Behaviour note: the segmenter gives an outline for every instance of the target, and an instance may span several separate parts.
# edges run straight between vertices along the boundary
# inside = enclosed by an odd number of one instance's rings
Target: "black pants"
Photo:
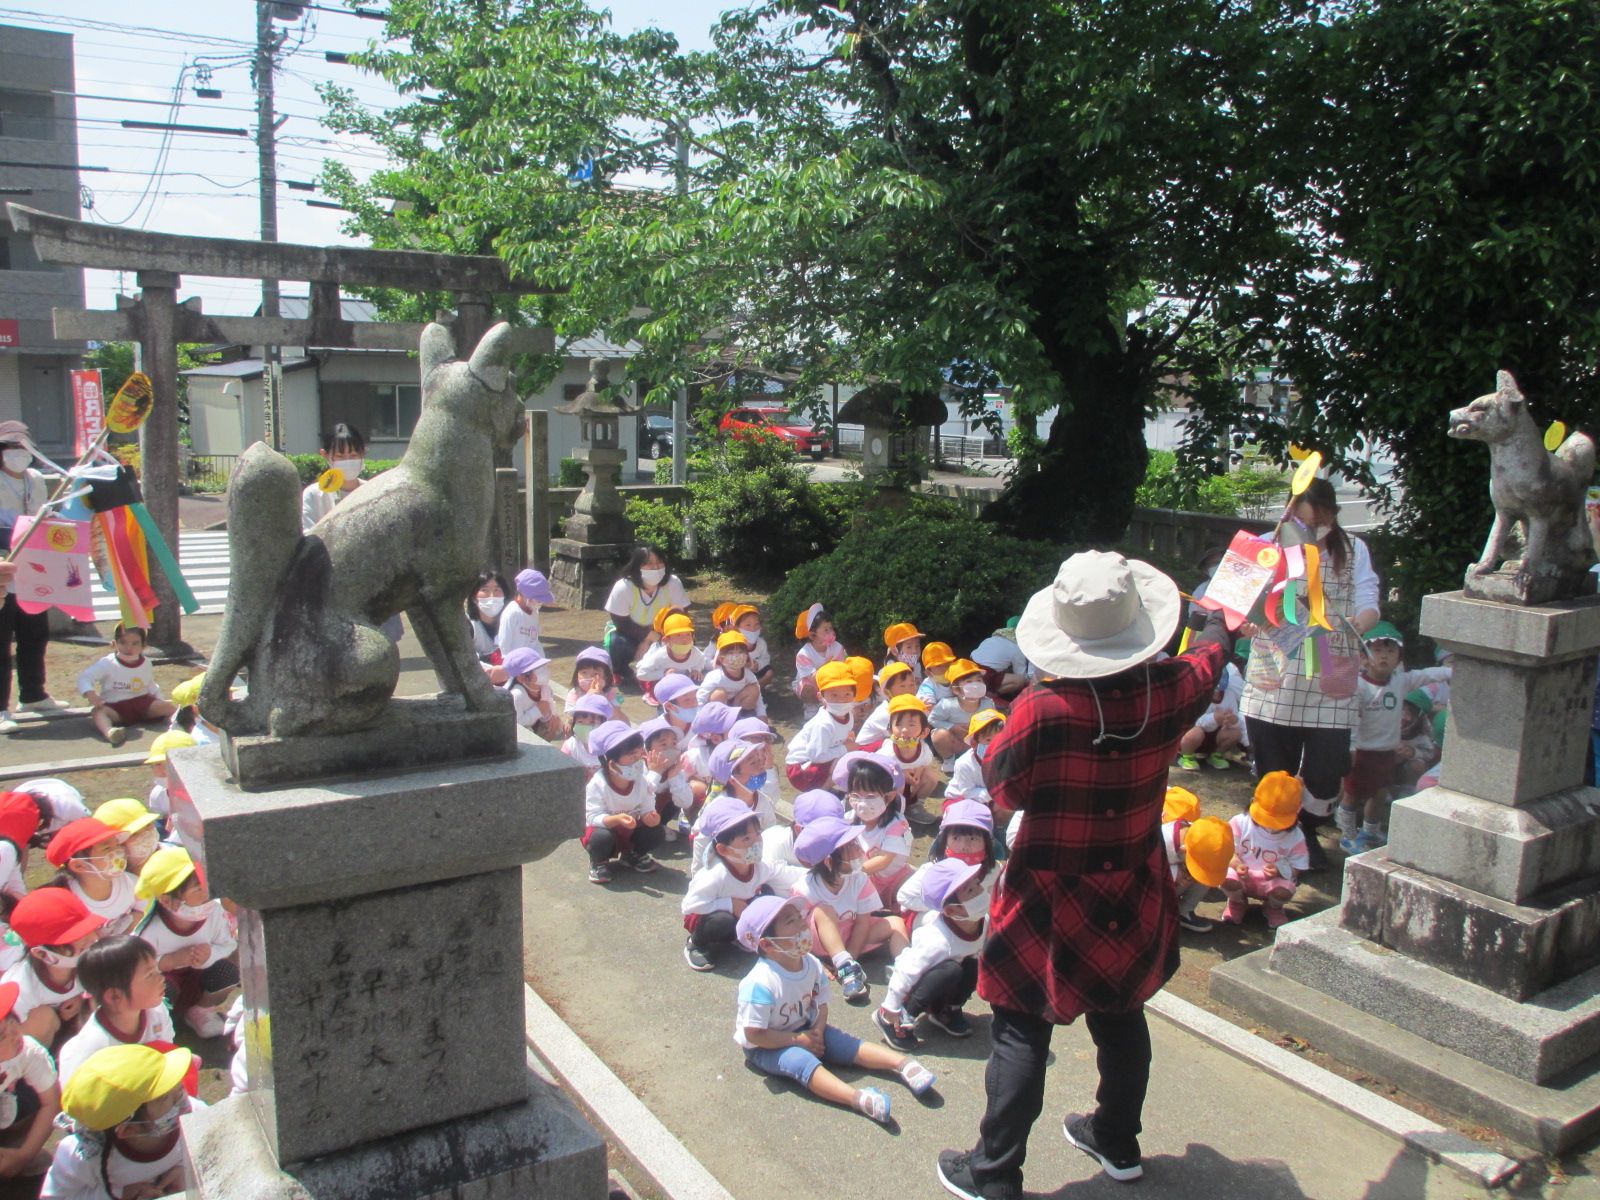
[[[1349,772],[1351,764],[1350,729],[1322,729],[1282,725],[1247,716],[1246,725],[1258,779],[1273,771],[1283,770],[1300,778],[1313,797],[1331,801],[1339,795],[1343,778]]]
[[[49,636],[48,610],[30,615],[21,610],[14,593],[8,593],[0,607],[0,709],[9,711],[11,707],[13,656],[11,645],[14,636],[16,644],[15,663],[20,703],[30,703],[45,699],[45,657]]]
[[[721,945],[732,944],[736,939],[737,919],[729,912],[719,911],[703,915],[697,923],[690,939],[697,950],[705,951]]]
[[[642,639],[636,639],[614,627],[607,647],[611,657],[614,676],[619,681],[629,681],[634,678],[633,667],[633,657]]]
[[[904,1010],[909,1018],[925,1012],[946,1009],[959,1009],[975,992],[978,974],[978,960],[976,955],[961,959],[948,959],[932,967],[919,978],[905,1001]]]
[[[619,840],[611,829],[601,826],[596,826],[590,836],[586,848],[593,865],[604,864],[617,857],[620,849]],[[630,853],[636,854],[649,852],[659,845],[663,836],[662,825],[648,826],[639,823],[632,831]]]
[[[1054,1026],[1034,1015],[995,1007],[991,1030],[992,1048],[986,1071],[987,1108],[980,1126],[980,1138],[969,1163],[976,1183],[1013,1181],[1020,1189],[1029,1133],[1042,1111],[1049,1047]],[[1100,1081],[1096,1096],[1098,1107],[1093,1115],[1095,1136],[1107,1154],[1136,1153],[1142,1110],[1149,1079],[1151,1044],[1143,1008],[1128,1014],[1088,1013],[1083,1019],[1096,1046]]]

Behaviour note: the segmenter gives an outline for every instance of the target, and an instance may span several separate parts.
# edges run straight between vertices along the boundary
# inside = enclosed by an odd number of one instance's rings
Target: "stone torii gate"
[[[457,316],[439,319],[452,328],[457,347],[471,351],[491,323],[494,295],[552,294],[562,290],[513,276],[503,261],[494,257],[207,238],[124,229],[71,219],[13,203],[6,206],[15,232],[31,237],[39,261],[55,265],[134,271],[140,291],[137,297],[119,296],[117,310],[53,309],[56,338],[140,342],[143,367],[159,399],[141,431],[142,483],[147,507],[176,556],[179,550],[178,492],[177,347],[181,342],[416,350],[424,324],[343,321],[339,301],[341,287],[382,287],[414,292],[455,292]],[[199,297],[177,301],[182,274],[229,278],[308,281],[311,307],[307,319],[205,316]],[[172,587],[162,572],[151,572],[158,598],[150,641],[165,651],[183,651],[181,616]],[[517,329],[515,353],[553,353],[555,337],[548,328]],[[516,550],[502,545],[485,549],[503,571]],[[517,523],[496,520],[498,541]],[[516,504],[513,473],[510,502]],[[269,407],[269,424],[279,418]]]

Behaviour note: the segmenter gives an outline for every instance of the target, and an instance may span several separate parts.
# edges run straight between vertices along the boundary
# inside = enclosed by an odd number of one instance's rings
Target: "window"
[[[321,388],[323,429],[329,429],[341,422],[353,426],[370,442],[374,439],[409,439],[420,415],[421,389],[419,385],[324,381]]]
[[[23,139],[52,141],[56,139],[55,101],[52,95],[46,93],[14,90],[0,90],[0,136]]]

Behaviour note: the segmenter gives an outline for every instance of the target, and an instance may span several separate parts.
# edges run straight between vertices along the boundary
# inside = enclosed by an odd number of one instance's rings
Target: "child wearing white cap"
[[[761,894],[770,893],[771,871],[761,859],[760,820],[746,804],[728,795],[709,800],[695,825],[697,840],[710,844],[713,856],[707,865],[693,874],[680,906],[688,934],[683,953],[692,970],[708,971],[714,968],[713,957],[719,947],[735,943],[735,924],[749,902]]]
[[[542,656],[540,605],[554,602],[554,597],[546,577],[540,572],[530,568],[519,572],[515,578],[513,602],[505,607],[501,614],[495,642],[503,658],[513,650],[522,647],[532,648]]]
[[[612,720],[600,725],[589,737],[589,749],[598,758],[598,767],[585,787],[585,830],[581,840],[590,857],[589,882],[602,885],[611,882],[610,862],[619,856],[623,865],[641,874],[655,871],[660,865],[649,853],[662,839],[661,819],[655,808],[655,796],[645,782],[644,737],[625,722]]]
[[[916,1096],[927,1092],[936,1080],[932,1072],[911,1058],[855,1038],[828,1024],[829,985],[818,961],[810,953],[810,938],[796,898],[760,897],[747,905],[735,927],[739,944],[759,955],[757,963],[740,983],[734,1037],[750,1065],[765,1074],[792,1078],[821,1098],[849,1107],[881,1123],[890,1119],[890,1097],[876,1088],[855,1089],[825,1068],[824,1062],[895,1072]]]
[[[932,916],[919,924],[908,947],[895,957],[887,996],[873,1017],[889,1044],[900,1050],[914,1049],[918,1042],[914,1029],[918,1017],[925,1014],[930,1022],[954,1037],[969,1037],[973,1029],[961,1008],[977,989],[978,959],[986,939],[989,897],[982,864],[947,858],[931,867],[923,877],[923,901]]]

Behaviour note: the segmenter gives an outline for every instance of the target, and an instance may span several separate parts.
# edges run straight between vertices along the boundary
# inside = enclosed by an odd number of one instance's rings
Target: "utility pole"
[[[258,151],[260,240],[264,242],[278,241],[277,216],[276,128],[274,85],[278,37],[273,20],[292,9],[291,20],[301,12],[299,6],[278,4],[273,0],[257,0],[257,33],[254,72],[257,95],[257,147]],[[272,345],[263,347],[264,369],[264,440],[275,449],[283,449],[281,390],[282,382],[281,347]],[[262,279],[261,315],[264,320],[280,316],[280,292],[278,279]]]

